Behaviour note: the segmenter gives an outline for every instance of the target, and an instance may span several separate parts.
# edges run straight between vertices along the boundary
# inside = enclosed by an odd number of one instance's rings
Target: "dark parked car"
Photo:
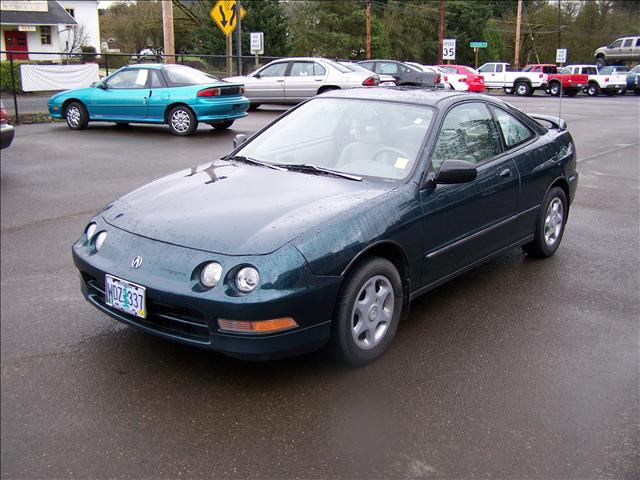
[[[14,127],[8,123],[8,115],[4,105],[0,99],[0,149],[6,148],[10,146],[14,138],[15,132]]]
[[[366,61],[357,62],[365,68],[378,74],[390,75],[394,77],[397,85],[404,86],[434,86],[439,82],[438,75],[431,71],[424,71],[413,66],[400,62],[392,60],[366,60]]]
[[[629,71],[627,78],[627,91],[633,91],[636,95],[640,95],[640,82],[638,81],[640,73],[640,64]]]
[[[316,349],[329,341],[341,357],[355,365],[373,361],[389,347],[401,317],[413,299],[510,248],[521,246],[530,256],[553,256],[561,241],[578,180],[574,142],[562,119],[526,115],[498,99],[483,95],[392,87],[388,89],[364,88],[327,92],[288,111],[267,128],[250,137],[236,135],[236,147],[227,157],[159,179],[111,203],[91,220],[72,250],[85,298],[98,309],[124,323],[165,338],[242,357],[266,358]]]

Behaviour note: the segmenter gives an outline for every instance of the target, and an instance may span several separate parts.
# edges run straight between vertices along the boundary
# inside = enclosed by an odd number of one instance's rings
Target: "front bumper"
[[[157,242],[108,226],[108,240],[98,253],[90,254],[83,237],[72,248],[74,262],[80,273],[82,294],[94,307],[125,324],[166,339],[239,357],[259,360],[288,356],[319,348],[329,339],[334,306],[341,283],[341,277],[322,277],[311,274],[303,257],[294,247],[285,245],[272,254],[252,257],[228,257]],[[232,270],[228,265],[253,264],[261,273],[261,286],[249,295],[239,295],[224,282],[209,291],[198,289],[193,273],[197,266],[212,260],[219,261],[224,267],[224,279]],[[104,294],[104,278],[107,273],[146,287],[147,316],[144,320],[106,306]],[[265,320],[280,317],[293,317],[299,325],[294,329],[266,334],[222,332],[218,325],[218,318],[237,320]],[[134,255],[140,255],[145,259],[141,268],[135,270],[129,265]],[[284,268],[279,275],[269,275],[269,269]],[[103,223],[98,229],[106,229]]]

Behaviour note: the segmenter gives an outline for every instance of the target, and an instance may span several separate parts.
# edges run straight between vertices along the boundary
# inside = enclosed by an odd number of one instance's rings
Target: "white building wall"
[[[101,42],[98,9],[98,0],[58,0],[58,2],[64,9],[74,9],[74,17],[79,25],[84,25],[84,29],[87,36],[86,44],[94,47],[98,53],[101,49],[100,46]],[[71,42],[70,33],[66,31],[60,35],[60,48],[64,51],[67,41]]]
[[[51,31],[51,45],[43,45],[41,42],[41,35],[40,26],[35,26],[36,31],[32,32],[26,32],[27,44],[29,52],[41,52],[45,53],[50,52],[55,53],[60,52],[63,46],[59,44],[60,38],[59,32],[66,28],[62,25],[50,25]],[[0,35],[1,39],[0,46],[0,50],[6,51],[4,35],[4,31],[18,30],[17,26],[3,25],[0,29]],[[41,55],[30,53],[29,60],[44,60],[59,61],[60,55]],[[6,60],[6,55],[3,53],[0,60]]]

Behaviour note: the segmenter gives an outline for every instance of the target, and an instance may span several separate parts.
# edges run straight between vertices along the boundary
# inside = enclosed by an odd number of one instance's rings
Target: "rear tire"
[[[229,128],[233,125],[234,121],[232,120],[228,120],[230,121],[213,122],[209,124],[215,129],[218,130],[225,130]]]
[[[82,130],[87,128],[89,121],[88,113],[86,108],[83,103],[79,102],[71,102],[67,107],[65,111],[65,118],[68,125],[70,129],[75,130]]]
[[[251,103],[248,109],[250,111],[256,111],[260,106],[260,104],[258,103]]]
[[[331,344],[336,354],[342,361],[354,365],[363,365],[375,361],[388,349],[395,335],[403,309],[402,283],[398,271],[390,261],[379,257],[373,257],[355,268],[347,277],[336,304],[336,312],[334,317]]]
[[[529,243],[522,246],[523,251],[532,257],[543,258],[552,256],[558,248],[562,240],[563,235],[568,215],[568,202],[564,190],[558,187],[553,187],[547,194],[540,209],[537,221],[534,239]]]
[[[519,82],[515,84],[514,88],[516,95],[521,96],[531,96],[533,92],[532,88],[531,87],[528,83],[524,82]]]
[[[607,63],[604,57],[598,57],[597,59],[596,57],[595,63],[598,69],[600,69],[605,67]]]
[[[198,121],[192,110],[186,106],[178,105],[169,111],[168,120],[169,129],[172,134],[179,136],[188,136],[192,134],[196,131],[198,125]]]

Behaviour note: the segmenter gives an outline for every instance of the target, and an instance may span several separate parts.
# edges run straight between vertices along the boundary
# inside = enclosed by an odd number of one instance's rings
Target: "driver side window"
[[[260,73],[260,77],[277,77],[284,76],[288,63],[287,62],[280,63],[274,64],[264,68]]]
[[[477,165],[501,153],[501,149],[498,132],[490,112],[483,103],[466,103],[455,107],[447,113],[435,144],[431,159],[434,170],[438,170],[443,161],[450,159],[465,160]]]
[[[149,69],[131,69],[129,70],[124,70],[117,73],[107,80],[107,87],[114,89],[141,89],[146,86]]]

